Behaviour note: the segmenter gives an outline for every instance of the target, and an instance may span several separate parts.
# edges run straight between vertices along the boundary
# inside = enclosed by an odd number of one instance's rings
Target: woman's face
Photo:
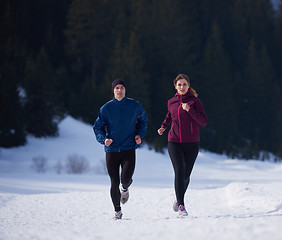
[[[182,95],[186,94],[190,86],[187,80],[185,79],[180,79],[176,82],[175,87],[176,91],[177,89],[178,94]]]

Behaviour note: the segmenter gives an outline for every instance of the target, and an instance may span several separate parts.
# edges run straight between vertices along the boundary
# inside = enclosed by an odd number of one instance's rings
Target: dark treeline
[[[174,95],[173,79],[180,73],[186,73],[190,78],[192,87],[198,92],[208,117],[208,125],[201,129],[201,148],[239,158],[267,158],[267,153],[271,152],[281,159],[282,155],[282,92],[282,0],[280,0],[280,10],[274,11],[270,0],[144,0],[140,1],[110,0],[6,0],[0,2],[0,89],[1,93],[0,112],[0,146],[5,147],[25,145],[27,133],[37,137],[58,135],[58,122],[67,114],[91,124],[96,120],[98,110],[105,102],[112,98],[111,83],[117,77],[123,78],[128,84],[127,95],[141,102],[149,116],[148,131],[144,140],[153,148],[160,151],[166,146],[167,138],[158,136],[157,131],[166,114],[167,108],[167,100]]]

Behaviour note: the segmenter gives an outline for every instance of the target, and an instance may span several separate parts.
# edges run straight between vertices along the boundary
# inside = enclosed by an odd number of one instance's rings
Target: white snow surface
[[[185,196],[185,203],[189,217],[178,217],[177,213],[173,212],[172,207],[175,197],[173,184],[174,176],[171,163],[167,151],[163,153],[156,153],[145,145],[137,149],[137,161],[133,184],[130,188],[130,200],[122,206],[123,220],[113,220],[114,212],[109,192],[110,182],[104,168],[105,155],[103,147],[96,140],[91,126],[69,117],[67,117],[59,124],[60,136],[55,138],[39,138],[28,137],[28,142],[26,146],[8,149],[0,148],[0,240],[12,240],[49,239],[56,240],[105,239],[109,240],[116,239],[146,239],[155,240],[188,239],[195,240],[199,239],[258,240],[281,240],[282,212],[282,164],[271,162],[237,160],[201,150],[192,173],[190,184]],[[70,174],[66,172],[65,165],[68,158],[73,155],[86,159],[90,165],[89,171],[82,174]],[[38,173],[31,167],[33,158],[43,157],[47,160],[48,166],[45,173]],[[54,167],[59,161],[64,168],[60,174],[56,173]]]

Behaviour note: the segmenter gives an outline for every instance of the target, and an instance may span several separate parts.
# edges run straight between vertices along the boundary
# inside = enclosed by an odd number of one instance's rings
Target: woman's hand
[[[158,134],[160,135],[164,134],[163,133],[166,129],[162,127],[158,129]]]
[[[105,141],[104,142],[107,147],[109,147],[113,141],[112,139],[105,139]]]
[[[190,109],[190,107],[188,103],[182,103],[182,108],[188,112]]]
[[[136,135],[135,138],[136,145],[137,143],[138,145],[141,144],[142,141],[140,136],[138,135]]]

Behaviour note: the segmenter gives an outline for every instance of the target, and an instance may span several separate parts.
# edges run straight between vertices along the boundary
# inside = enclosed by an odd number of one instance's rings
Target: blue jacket
[[[99,111],[98,117],[95,122],[93,127],[96,138],[98,142],[104,145],[105,138],[109,138],[113,140],[112,144],[109,147],[105,146],[105,152],[119,152],[123,151],[136,149],[137,145],[135,141],[135,136],[139,134],[141,138],[145,135],[147,127],[147,117],[145,112],[143,108],[140,103],[130,98],[124,97],[120,102],[114,98],[102,106]]]

